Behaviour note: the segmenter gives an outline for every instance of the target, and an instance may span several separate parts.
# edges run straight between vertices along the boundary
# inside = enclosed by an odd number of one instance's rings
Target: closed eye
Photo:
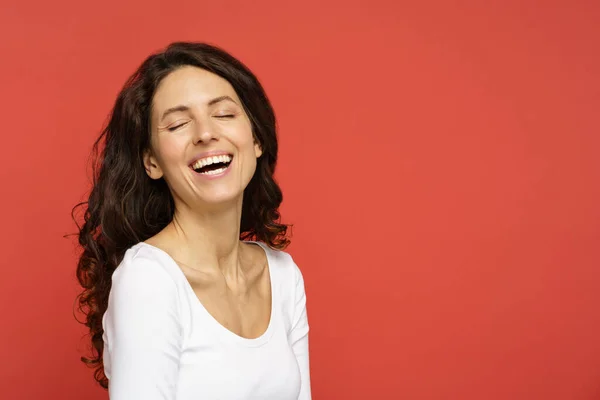
[[[172,132],[183,126],[187,125],[188,122],[186,122],[173,126],[167,128],[168,131]]]
[[[231,114],[229,115],[216,115],[215,118],[218,118],[227,119],[235,117],[235,115]]]

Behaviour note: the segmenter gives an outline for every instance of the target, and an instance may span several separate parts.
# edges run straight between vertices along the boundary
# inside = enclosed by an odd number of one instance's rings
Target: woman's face
[[[254,140],[250,121],[235,91],[229,82],[215,74],[196,67],[186,66],[172,72],[161,81],[154,96],[151,113],[151,149],[144,154],[144,162],[147,173],[153,179],[164,177],[176,201],[181,200],[188,206],[199,204],[207,206],[239,200],[256,170],[257,159],[262,153],[260,147]]]

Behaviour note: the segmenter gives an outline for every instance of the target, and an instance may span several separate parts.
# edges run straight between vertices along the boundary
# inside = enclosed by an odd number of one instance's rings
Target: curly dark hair
[[[85,364],[95,369],[94,378],[104,388],[108,388],[108,381],[103,368],[103,336],[102,318],[107,308],[112,275],[128,248],[155,235],[171,222],[174,214],[174,200],[164,179],[153,180],[146,173],[143,163],[143,152],[150,147],[150,122],[151,104],[158,85],[168,74],[184,66],[195,66],[211,72],[227,80],[237,93],[251,122],[253,135],[262,148],[262,155],[258,159],[255,173],[245,190],[243,196],[240,240],[259,240],[276,249],[284,249],[290,241],[287,235],[288,225],[281,223],[278,209],[282,201],[282,193],[273,176],[276,164],[278,147],[274,112],[263,88],[254,74],[241,62],[220,48],[205,43],[174,42],[163,50],[148,57],[126,82],[117,98],[107,124],[94,144],[92,152],[92,187],[88,200],[74,206],[72,215],[78,226],[78,242],[82,249],[76,270],[77,278],[83,289],[77,299],[78,310],[86,316],[82,323],[88,327],[91,338],[91,356],[81,358]],[[83,208],[83,221],[78,223],[75,212]]]

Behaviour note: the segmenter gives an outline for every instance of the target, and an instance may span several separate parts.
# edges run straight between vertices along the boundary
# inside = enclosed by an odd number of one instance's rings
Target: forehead
[[[160,113],[162,110],[182,104],[197,106],[206,104],[212,99],[219,96],[228,95],[234,99],[239,100],[235,91],[229,82],[223,78],[215,74],[200,68],[191,66],[184,66],[172,72],[161,81],[154,95],[152,106],[153,114]]]

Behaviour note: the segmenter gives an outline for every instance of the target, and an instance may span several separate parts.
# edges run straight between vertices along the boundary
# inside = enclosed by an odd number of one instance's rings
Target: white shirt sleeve
[[[108,307],[104,323],[106,341],[104,354],[105,364],[109,366],[109,396],[111,400],[131,400],[135,399],[154,400],[175,400],[182,333],[179,321],[180,309],[176,284],[167,271],[155,260],[137,254],[118,267],[113,275]]]
[[[309,343],[308,339],[309,327],[306,308],[306,299],[304,282],[302,274],[299,268],[294,263],[295,275],[295,300],[294,313],[292,323],[292,327],[289,336],[290,343],[297,360],[300,369],[301,381],[301,388],[298,400],[311,400],[310,374],[309,361]]]

